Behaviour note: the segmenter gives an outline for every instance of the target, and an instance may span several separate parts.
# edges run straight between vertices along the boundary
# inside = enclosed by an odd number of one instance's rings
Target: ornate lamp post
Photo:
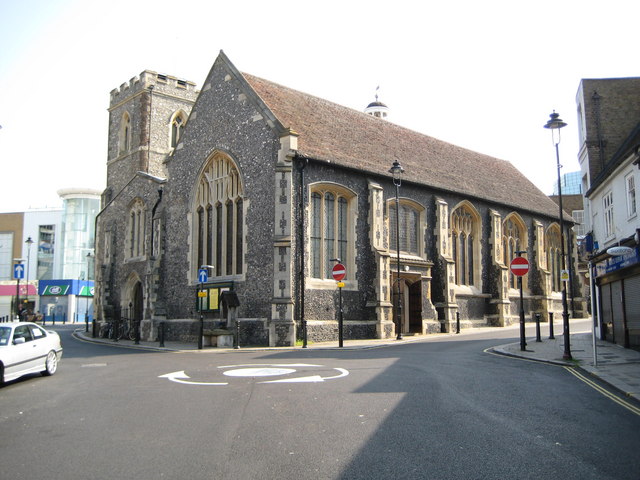
[[[402,340],[402,327],[401,305],[400,274],[400,241],[399,234],[400,230],[399,221],[399,188],[401,184],[401,178],[404,170],[396,159],[389,171],[393,177],[393,182],[395,186],[396,223],[396,245],[397,259],[396,298],[397,340]]]
[[[564,216],[562,194],[561,177],[560,172],[561,166],[559,158],[560,129],[568,125],[560,119],[558,114],[554,111],[550,116],[550,120],[544,126],[544,128],[550,129],[552,134],[552,140],[555,146],[557,165],[557,170],[559,209],[560,238],[561,248],[561,263],[562,271],[566,270],[565,248],[564,229]],[[566,281],[562,281],[562,295],[564,348],[563,359],[568,360],[572,359],[570,348],[569,318],[567,300],[567,292]]]

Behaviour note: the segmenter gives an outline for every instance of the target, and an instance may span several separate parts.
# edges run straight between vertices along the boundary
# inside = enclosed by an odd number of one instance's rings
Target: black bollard
[[[460,332],[460,313],[458,312],[456,312],[456,334],[459,334]]]
[[[135,340],[134,344],[139,346],[140,342],[140,321],[138,320],[134,322],[136,328],[135,333]]]
[[[536,342],[541,342],[540,321],[540,314],[538,313],[535,314],[536,330]]]
[[[53,313],[52,316],[52,325],[56,326],[55,325],[56,317],[55,318],[55,313]]]
[[[555,339],[554,333],[553,318],[553,312],[549,312],[549,339]]]
[[[164,330],[165,326],[164,322],[160,322],[159,327],[159,346],[161,347],[165,347],[164,341],[164,337],[165,333]]]

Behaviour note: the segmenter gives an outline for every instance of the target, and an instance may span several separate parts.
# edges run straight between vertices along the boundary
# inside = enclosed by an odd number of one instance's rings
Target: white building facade
[[[585,194],[584,220],[588,231],[587,250],[590,254],[596,295],[594,304],[599,331],[601,337],[627,347],[640,346],[640,259],[639,240],[640,224],[636,188],[640,181],[640,78],[622,78],[618,79],[583,79],[577,95],[578,117],[580,124],[580,145],[579,158],[581,166],[583,190]]]

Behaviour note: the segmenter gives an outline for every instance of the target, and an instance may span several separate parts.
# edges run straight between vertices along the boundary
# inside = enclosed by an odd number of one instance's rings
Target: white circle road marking
[[[268,368],[263,367],[259,368],[246,368],[229,370],[222,373],[227,376],[238,377],[257,377],[272,376],[283,375],[296,372],[296,369],[284,368]]]
[[[287,375],[298,371],[292,368],[275,368],[278,367],[323,367],[323,365],[305,364],[242,364],[240,365],[230,365],[217,367],[220,369],[227,368],[233,369],[222,373],[225,375],[235,377],[257,377]],[[349,371],[342,368],[328,367],[339,372],[338,375],[323,377],[319,375],[314,375],[303,377],[292,377],[276,380],[257,382],[262,384],[273,383],[312,383],[344,377],[349,375]],[[193,385],[222,386],[228,385],[228,383],[206,382],[198,382],[192,380],[183,370],[158,376],[177,383]]]

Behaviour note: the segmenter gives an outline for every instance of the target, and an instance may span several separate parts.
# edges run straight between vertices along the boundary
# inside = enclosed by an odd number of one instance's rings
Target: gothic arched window
[[[186,114],[182,111],[177,111],[173,116],[171,122],[171,141],[170,148],[176,148],[181,138],[184,128],[186,124]]]
[[[310,233],[310,276],[319,279],[332,279],[332,269],[335,262],[331,260],[339,258],[343,264],[351,264],[353,239],[350,231],[354,221],[351,209],[354,195],[345,189],[333,184],[312,186],[311,192]]]
[[[417,256],[423,256],[421,229],[421,219],[424,209],[420,207],[412,202],[400,200],[399,205],[399,222],[400,252],[405,254]],[[396,209],[395,202],[391,202],[389,206],[390,249],[397,252],[398,247],[397,234],[398,236]]]
[[[471,205],[467,203],[463,203],[452,212],[451,216],[450,229],[453,259],[455,264],[455,283],[458,285],[465,285],[470,286],[475,285],[480,281],[479,274],[479,217]]]
[[[202,265],[210,265],[214,267],[210,275],[219,276],[241,275],[244,270],[243,246],[244,238],[243,186],[238,170],[231,158],[216,152],[207,163],[199,179],[194,209],[194,242],[193,247],[194,259],[198,267]]]
[[[507,217],[503,223],[503,227],[502,231],[503,235],[503,260],[505,265],[509,266],[512,260],[517,256],[517,251],[523,251],[527,249],[527,243],[526,228],[524,224],[517,214],[512,214]],[[517,288],[517,275],[509,274],[509,288]],[[523,288],[526,286],[527,276],[522,276]]]
[[[129,210],[127,234],[127,239],[126,258],[135,258],[145,256],[145,240],[146,226],[145,219],[146,215],[144,203],[141,199],[136,199],[131,205]]]
[[[560,231],[557,224],[553,224],[548,230],[545,237],[545,243],[547,258],[547,267],[551,276],[551,287],[552,291],[559,292],[562,290],[561,278],[562,264]]]
[[[123,154],[129,152],[131,148],[131,120],[130,116],[127,111],[123,113],[121,120],[119,133],[118,140],[118,153]]]

